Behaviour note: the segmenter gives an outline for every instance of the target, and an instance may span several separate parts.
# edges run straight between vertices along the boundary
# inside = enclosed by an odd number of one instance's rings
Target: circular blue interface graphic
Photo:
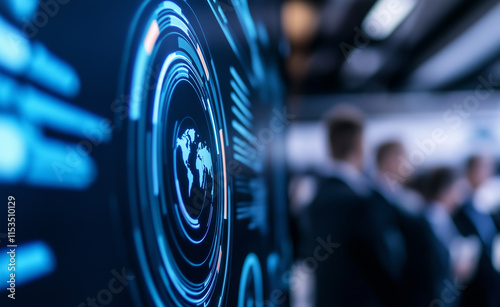
[[[224,304],[230,251],[231,211],[228,196],[225,149],[226,144],[223,114],[216,71],[201,27],[191,8],[184,1],[149,1],[143,8],[137,18],[131,48],[131,57],[125,89],[130,95],[130,121],[128,127],[128,147],[129,161],[134,165],[129,175],[129,186],[132,202],[131,220],[138,266],[141,271],[141,294],[152,306],[219,306]]]

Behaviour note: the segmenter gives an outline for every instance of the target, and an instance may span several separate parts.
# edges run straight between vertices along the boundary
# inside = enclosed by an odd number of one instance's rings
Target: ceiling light
[[[412,11],[416,5],[417,0],[378,0],[364,19],[362,26],[363,31],[371,38],[375,40],[381,40],[385,39],[394,32],[394,31]]]
[[[436,88],[464,76],[472,71],[489,59],[496,55],[500,49],[500,36],[496,31],[500,26],[500,5],[496,5],[493,9],[454,40],[417,68],[409,78],[409,86],[411,89]]]

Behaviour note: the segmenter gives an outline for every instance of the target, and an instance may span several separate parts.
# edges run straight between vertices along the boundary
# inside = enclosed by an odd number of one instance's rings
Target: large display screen
[[[266,1],[226,0],[185,1],[181,0],[117,1],[72,1],[42,1],[33,16],[17,24],[17,35],[30,45],[43,47],[62,68],[58,71],[39,69],[38,79],[25,78],[14,73],[0,75],[12,89],[0,98],[12,102],[16,87],[22,93],[27,92],[30,104],[19,111],[9,107],[0,109],[0,132],[2,149],[10,154],[0,154],[0,176],[1,198],[13,197],[17,203],[18,253],[17,306],[36,306],[42,300],[51,300],[50,306],[283,306],[288,304],[286,273],[290,263],[285,184],[283,133],[289,119],[284,104],[279,62],[279,3]],[[15,171],[3,164],[13,154],[17,140],[26,145],[26,157]],[[8,272],[3,270],[9,260],[6,240],[0,258],[2,278],[8,279]],[[54,86],[37,86],[37,80],[56,79]],[[16,22],[9,20],[10,11],[6,5],[5,22],[16,28]],[[69,74],[68,85],[58,85],[57,79],[64,80]],[[3,220],[9,212],[6,206],[0,216]],[[0,295],[8,297],[8,289],[0,289]],[[47,23],[42,27],[39,20],[47,15]],[[33,52],[27,61],[39,61]]]

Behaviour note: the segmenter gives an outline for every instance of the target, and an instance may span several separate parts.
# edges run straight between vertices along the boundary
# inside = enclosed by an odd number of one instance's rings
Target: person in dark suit
[[[438,167],[428,172],[424,177],[423,186],[423,194],[426,200],[427,204],[425,215],[433,231],[439,242],[438,250],[441,256],[435,266],[442,282],[442,293],[439,298],[442,306],[459,306],[463,296],[463,292],[466,287],[466,284],[477,267],[477,261],[480,250],[480,246],[476,237],[465,237],[461,235],[452,220],[452,216],[463,200],[463,181],[461,175],[454,169],[450,167]]]
[[[315,300],[318,307],[329,306],[349,307],[356,306],[404,306],[402,295],[402,288],[407,257],[403,235],[397,225],[397,217],[392,208],[388,206],[381,195],[377,193],[370,182],[361,172],[363,165],[363,124],[361,115],[352,109],[338,109],[327,120],[330,147],[334,162],[332,166],[324,165],[322,178],[315,198],[307,210],[306,215],[308,220],[309,248],[311,255],[319,256],[308,261],[317,265],[311,266],[314,271],[316,286]],[[337,243],[337,247],[332,254],[321,254],[321,242]]]
[[[487,307],[500,306],[500,274],[495,270],[492,260],[495,237],[499,234],[493,218],[490,214],[484,213],[477,210],[474,201],[474,194],[478,187],[493,175],[495,169],[493,160],[486,156],[476,155],[471,157],[467,160],[466,167],[466,175],[469,186],[467,199],[453,217],[456,226],[463,236],[475,235],[480,239],[482,250],[477,271],[470,283],[468,287],[464,292],[461,306],[465,307],[472,306],[485,306]]]
[[[374,180],[380,192],[389,206],[393,207],[398,225],[405,240],[407,259],[402,290],[404,302],[404,306],[430,306],[435,299],[440,298],[444,286],[443,282],[446,278],[446,269],[441,268],[442,265],[447,266],[447,251],[443,249],[423,214],[425,202],[422,196],[416,192],[405,187],[403,185],[409,178],[400,172],[402,161],[406,159],[406,152],[404,147],[399,141],[389,141],[379,145],[376,151],[376,163],[377,169]]]
[[[495,223],[496,228],[499,229],[500,229],[500,208],[498,209],[494,212],[492,214],[493,219]]]
[[[374,181],[380,191],[402,210],[414,214],[418,214],[423,212],[425,202],[422,196],[414,190],[408,188],[404,185],[412,178],[407,173],[403,173],[403,161],[408,160],[405,148],[401,142],[393,140],[385,142],[379,145],[376,150],[376,172],[374,177]]]

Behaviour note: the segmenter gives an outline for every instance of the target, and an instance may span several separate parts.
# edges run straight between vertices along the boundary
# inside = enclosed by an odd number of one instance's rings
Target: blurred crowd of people
[[[499,213],[482,211],[475,196],[477,189],[496,173],[495,160],[487,155],[477,154],[471,156],[462,168],[443,166],[427,170],[418,170],[410,174],[404,171],[403,161],[407,161],[405,148],[400,141],[389,141],[379,145],[373,157],[376,162],[376,174],[365,174],[364,130],[363,115],[355,109],[344,106],[336,109],[327,118],[327,124],[332,163],[324,166],[317,176],[314,191],[307,206],[293,209],[293,226],[296,242],[296,257],[312,275],[315,286],[309,304],[315,306],[500,306],[500,217]],[[300,187],[297,183],[291,190],[291,203],[299,197]],[[338,246],[332,253],[322,250],[326,243]]]

